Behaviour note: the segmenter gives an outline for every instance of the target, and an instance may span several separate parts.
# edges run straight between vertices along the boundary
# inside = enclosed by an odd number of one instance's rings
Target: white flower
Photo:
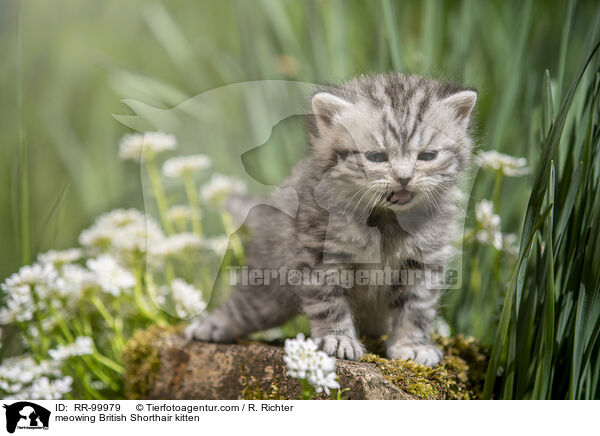
[[[61,279],[58,286],[58,291],[61,296],[67,297],[68,301],[73,303],[78,301],[81,294],[87,287],[92,286],[96,284],[96,275],[87,269],[77,264],[66,264],[61,269]]]
[[[284,360],[286,364],[286,374],[292,377],[307,380],[315,389],[319,393],[324,391],[329,395],[331,389],[340,389],[339,383],[336,380],[336,359],[319,350],[316,344],[312,339],[305,339],[303,334],[298,334],[296,339],[286,339],[284,348],[285,352]]]
[[[60,283],[57,271],[52,264],[36,264],[24,266],[17,272],[13,274],[4,281],[0,287],[5,294],[4,307],[0,308],[0,325],[8,324],[17,321],[27,321],[32,319],[35,307],[35,303],[33,298],[34,292],[38,299],[38,308],[42,311],[47,308],[46,302],[52,291],[57,289]]]
[[[504,175],[509,176],[522,176],[528,174],[531,170],[526,166],[528,161],[524,158],[518,158],[501,153],[494,150],[484,152],[479,152],[476,156],[476,160],[481,167],[485,169],[490,169],[496,171],[501,170]]]
[[[34,381],[31,387],[26,392],[28,393],[24,397],[32,399],[37,399],[54,400],[61,399],[66,393],[70,392],[73,380],[69,375],[55,380],[51,380],[47,377],[43,377]]]
[[[211,163],[210,159],[207,155],[197,154],[199,155],[182,156],[169,159],[164,162],[163,167],[163,174],[169,177],[176,177],[180,178],[185,176],[205,169],[209,167]]]
[[[58,361],[63,361],[73,356],[77,356],[88,355],[93,353],[93,338],[86,336],[81,336],[76,338],[75,342],[65,345],[58,345],[57,348],[53,349],[48,352],[51,358]]]
[[[93,389],[98,390],[102,390],[108,388],[108,385],[104,382],[100,380],[94,380],[90,382],[90,385]]]
[[[42,376],[48,376],[57,377],[61,375],[60,367],[62,363],[54,361],[46,360],[42,361],[38,364],[34,359],[27,355],[23,355],[15,357],[11,357],[3,360],[0,366],[0,378],[17,384],[25,385],[30,383]]]
[[[222,257],[225,253],[228,247],[229,243],[229,236],[216,236],[203,240],[203,246],[208,249],[214,252],[218,257]]]
[[[170,287],[171,291],[171,296],[173,300],[176,314],[180,318],[188,318],[201,314],[206,308],[206,304],[202,297],[202,292],[198,289],[179,278],[173,280]]]
[[[125,135],[120,141],[119,146],[119,156],[123,159],[127,159],[138,160],[142,158],[143,154],[148,153],[157,154],[169,150],[174,150],[176,147],[176,140],[174,136],[160,132],[147,132],[145,133],[137,133]]]
[[[159,225],[150,217],[134,209],[117,209],[100,216],[91,227],[81,232],[79,237],[79,241],[83,246],[115,251],[120,254],[132,251],[146,252],[147,247],[157,243],[163,239],[164,235]]]
[[[41,323],[41,329],[48,337],[48,333],[55,327],[57,323],[54,317],[48,317],[46,318],[42,318]],[[37,323],[27,323],[26,327],[28,334],[33,338],[38,339],[40,330]]]
[[[128,226],[119,230],[115,230],[112,245],[115,250],[120,253],[138,251],[136,252],[145,253],[153,246],[161,242],[164,238],[164,234],[160,226],[150,217],[146,217],[146,222]]]
[[[73,249],[59,250],[51,250],[45,253],[39,254],[38,258],[39,262],[44,263],[48,263],[56,265],[61,265],[74,262],[80,259],[83,255],[82,250],[77,248],[71,248]]]
[[[518,236],[512,232],[508,234],[504,234],[503,239],[503,243],[502,243],[504,251],[508,254],[513,257],[517,257],[519,253]]]
[[[493,204],[490,200],[483,200],[476,205],[476,219],[479,229],[476,234],[477,240],[481,243],[489,244],[493,245],[496,249],[501,250],[502,248],[502,235],[500,225],[500,217],[494,213]]]
[[[184,232],[172,235],[165,238],[150,247],[151,254],[160,257],[172,256],[183,253],[188,250],[193,250],[200,249],[203,245],[203,241],[201,237],[193,233]]]
[[[111,244],[115,238],[117,232],[122,229],[126,229],[132,226],[138,226],[145,225],[146,216],[140,212],[134,209],[117,209],[99,216],[90,228],[82,231],[79,237],[80,244],[87,247],[105,247]]]
[[[49,264],[42,264],[36,263],[34,264],[21,267],[17,273],[13,273],[5,282],[2,286],[2,289],[9,293],[8,288],[26,285],[32,286],[41,285],[45,287],[52,287],[59,275],[53,265]]]
[[[18,363],[26,366],[21,367],[22,371],[27,377],[27,382],[21,382],[12,379],[7,380],[0,380],[0,388],[12,394],[4,397],[5,400],[15,400],[25,398],[36,400],[38,399],[51,400],[61,399],[66,393],[70,392],[73,380],[70,376],[62,376],[58,368],[54,368],[51,372],[46,371],[48,366],[45,361],[36,366],[31,358],[17,358],[11,365]]]
[[[96,274],[96,279],[100,287],[105,291],[117,297],[124,291],[133,288],[136,282],[134,277],[131,273],[120,266],[112,256],[108,255],[102,255],[95,259],[89,259],[87,262],[87,267]]]
[[[190,206],[184,205],[174,205],[169,208],[167,212],[167,217],[170,221],[177,222],[186,221],[191,220],[194,215],[194,211]]]
[[[146,221],[146,216],[141,212],[135,209],[115,209],[97,218],[96,222],[99,226],[113,228],[126,227],[130,225]]]
[[[34,309],[35,308],[30,285],[25,285],[13,286],[5,288],[3,284],[3,288],[7,294],[4,304],[6,305],[0,309],[0,325],[5,325],[17,321],[21,322],[31,320],[33,317]]]
[[[246,186],[242,181],[236,178],[216,173],[212,177],[203,187],[201,191],[201,197],[206,203],[221,204],[227,195],[234,193],[246,193]]]

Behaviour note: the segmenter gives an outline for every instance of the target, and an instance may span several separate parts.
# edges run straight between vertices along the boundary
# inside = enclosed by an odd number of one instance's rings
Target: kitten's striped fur
[[[312,102],[313,114],[307,126],[312,146],[310,155],[297,166],[285,184],[298,192],[298,213],[294,219],[282,212],[285,207],[258,206],[252,209],[246,222],[253,231],[253,238],[247,254],[249,269],[289,269],[372,268],[432,268],[445,264],[453,253],[452,246],[458,209],[455,198],[458,183],[470,160],[472,144],[469,134],[470,114],[477,98],[474,90],[413,76],[392,73],[359,78],[314,94]],[[359,332],[370,335],[388,334],[387,353],[389,358],[412,359],[428,366],[440,362],[442,352],[429,343],[429,333],[436,311],[439,289],[428,289],[421,279],[412,286],[358,286],[348,289],[338,286],[241,286],[234,289],[228,301],[206,317],[193,322],[186,332],[190,338],[208,341],[230,341],[256,331],[279,325],[302,311],[310,318],[312,335],[325,351],[340,358],[357,359],[365,352],[358,338]],[[387,161],[372,161],[377,153],[385,153]]]

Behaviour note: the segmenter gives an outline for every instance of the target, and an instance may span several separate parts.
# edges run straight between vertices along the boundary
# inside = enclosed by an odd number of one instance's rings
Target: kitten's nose
[[[403,188],[406,188],[411,179],[411,177],[400,177],[402,178],[397,178],[398,182],[399,181]]]

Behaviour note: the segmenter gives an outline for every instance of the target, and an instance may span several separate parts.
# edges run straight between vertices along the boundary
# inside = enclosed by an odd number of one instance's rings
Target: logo
[[[14,433],[16,429],[48,429],[51,412],[43,407],[31,402],[22,401],[9,405],[2,405],[6,410],[6,428],[9,433]]]

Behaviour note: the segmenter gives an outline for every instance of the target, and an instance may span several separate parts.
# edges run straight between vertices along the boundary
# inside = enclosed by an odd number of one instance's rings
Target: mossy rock
[[[126,394],[129,399],[137,399],[144,398],[153,387],[157,376],[161,368],[160,351],[156,346],[162,337],[176,333],[180,328],[170,326],[170,327],[153,326],[147,329],[137,331],[127,343],[123,352],[123,357],[125,364],[125,373],[124,382]]]
[[[387,379],[404,391],[413,396],[420,399],[480,399],[489,355],[488,351],[472,338],[466,338],[460,335],[455,337],[438,337],[434,339],[444,351],[444,358],[438,366],[432,367],[427,367],[411,361],[391,360],[384,358],[372,353],[364,356],[360,361],[375,363]]]
[[[188,341],[172,328],[152,328],[136,333],[127,346],[124,356],[126,365],[125,382],[128,398],[136,399],[298,399],[301,393],[300,383],[295,379],[286,376],[282,347],[262,343],[246,341],[238,344],[217,344]],[[458,336],[454,338],[437,338],[445,353],[445,359],[439,367],[429,368],[410,361],[389,360],[374,354],[368,354],[359,362],[338,360],[337,373],[340,384],[346,390],[342,397],[346,399],[464,399],[479,398],[487,363],[487,352],[473,340]],[[376,349],[380,342],[374,340],[370,349]]]

